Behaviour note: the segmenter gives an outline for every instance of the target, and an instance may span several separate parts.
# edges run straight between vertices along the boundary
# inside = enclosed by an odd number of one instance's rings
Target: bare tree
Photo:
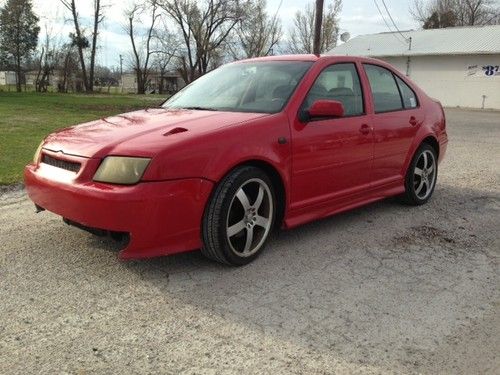
[[[179,57],[179,70],[186,84],[191,82],[199,76],[205,74],[213,64],[215,57],[219,55],[218,51],[243,16],[246,3],[242,3],[238,0],[205,0],[201,1],[187,0],[160,0],[161,5],[179,29],[181,35],[183,47]]]
[[[155,31],[155,27],[160,16],[157,0],[151,0],[143,4],[139,5],[137,4],[133,5],[132,9],[127,12],[128,22],[127,32],[131,41],[133,57],[133,68],[136,75],[138,94],[145,94],[149,75],[150,74],[149,67],[151,56],[156,52],[152,50],[152,43]],[[135,31],[135,23],[140,21],[142,15],[147,14],[149,21],[145,34],[139,41]]]
[[[175,34],[170,31],[165,21],[165,17],[160,20],[162,24],[157,31],[155,41],[155,52],[153,62],[154,69],[158,72],[160,77],[158,89],[160,94],[164,94],[165,92],[164,78],[169,68],[172,64],[174,57],[176,57],[180,46],[180,42]]]
[[[103,11],[103,6],[100,0],[93,0],[93,22],[92,43],[90,43],[86,36],[85,36],[81,27],[78,11],[76,5],[76,0],[59,0],[71,13],[74,26],[75,32],[70,35],[73,45],[77,46],[84,84],[86,92],[93,92],[94,78],[95,60],[99,27],[104,18]],[[84,53],[84,49],[91,47],[90,56],[90,66],[88,73]]]
[[[294,18],[294,23],[293,27],[290,31],[289,46],[289,52],[294,54],[307,53],[313,53],[315,18],[315,6],[309,2],[305,7],[303,11],[297,11]],[[321,53],[326,52],[336,46],[338,35],[339,14],[342,7],[342,0],[333,0],[328,3],[326,8],[323,13],[322,27],[320,49]]]
[[[496,2],[492,0],[432,0],[425,2],[422,0],[415,0],[411,8],[410,12],[414,19],[420,23],[424,29],[428,29],[458,26],[466,26],[496,24],[500,24],[500,5]]]
[[[62,52],[59,45],[58,46],[48,26],[45,24],[45,40],[41,47],[36,60],[37,64],[36,68],[37,70],[37,75],[34,82],[35,86],[35,91],[40,92],[46,92],[50,83],[50,78],[54,71],[60,61],[60,57]]]
[[[246,17],[243,18],[236,28],[235,36],[237,40],[236,46],[236,51],[232,50],[234,58],[249,58],[261,56],[266,56],[273,53],[273,50],[278,44],[283,35],[281,24],[277,11],[273,16],[269,16],[266,11],[266,0],[256,0],[247,5]]]

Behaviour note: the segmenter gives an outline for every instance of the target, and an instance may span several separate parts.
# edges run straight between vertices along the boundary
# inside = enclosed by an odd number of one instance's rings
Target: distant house
[[[394,66],[414,81],[431,96],[439,100],[446,106],[459,106],[477,108],[491,108],[500,109],[500,25],[460,27],[426,30],[394,32],[357,36],[345,43],[336,47],[326,54],[333,55],[356,55],[373,57],[386,61]]]
[[[167,72],[163,74],[155,73],[149,74],[146,93],[160,93],[173,94],[185,86],[184,82],[178,73],[174,72]],[[137,78],[135,73],[123,73],[121,77],[121,88],[124,93],[137,93]]]
[[[17,81],[15,72],[11,71],[0,71],[0,85],[15,85]]]

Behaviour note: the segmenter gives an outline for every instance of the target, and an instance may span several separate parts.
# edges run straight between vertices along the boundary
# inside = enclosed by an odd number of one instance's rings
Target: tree
[[[467,26],[496,24],[500,24],[500,5],[492,0],[430,0],[428,3],[421,0],[415,0],[412,7],[410,8],[410,12],[414,19],[420,23],[424,29],[429,29],[459,26]]]
[[[160,0],[161,7],[165,10],[179,30],[183,46],[179,56],[179,71],[185,82],[189,83],[209,70],[220,54],[219,50],[237,24],[244,18],[244,10],[249,1],[242,3],[238,0],[205,0],[201,1],[189,0]]]
[[[19,93],[21,91],[22,75],[22,63],[35,49],[37,45],[40,28],[38,25],[39,19],[33,12],[31,0],[8,0],[6,4],[0,11],[0,48],[7,59],[13,60],[16,74],[16,88]]]
[[[135,4],[127,13],[128,21],[127,32],[131,41],[133,56],[133,69],[136,74],[137,86],[137,90],[138,94],[145,94],[149,73],[149,65],[152,54],[153,56],[152,44],[155,33],[155,26],[160,16],[157,0],[151,0],[141,5]],[[149,21],[145,34],[142,39],[141,45],[138,45],[137,37],[135,31],[135,23],[139,21],[140,17],[143,13],[148,13]]]
[[[94,87],[95,61],[97,45],[97,41],[99,32],[99,27],[104,18],[102,0],[93,0],[93,20],[92,43],[85,36],[81,27],[80,20],[76,4],[76,0],[59,0],[71,13],[74,26],[75,32],[70,34],[70,37],[74,46],[77,47],[79,56],[85,90],[88,92],[92,92]],[[88,73],[84,54],[84,50],[91,47],[90,56],[90,67]]]
[[[277,46],[283,34],[280,20],[276,12],[273,16],[269,16],[266,11],[266,0],[256,0],[247,6],[247,14],[236,27],[237,50],[232,52],[235,58],[249,58],[262,56],[266,56],[273,53],[273,49]]]
[[[306,53],[307,54],[313,53],[315,18],[315,6],[309,2],[305,7],[303,11],[297,11],[294,18],[294,23],[293,27],[290,31],[289,46],[289,52],[296,54]],[[339,16],[342,6],[342,0],[331,0],[323,13],[322,23],[321,44],[320,53],[326,52],[336,46],[339,30],[338,26],[339,22]]]

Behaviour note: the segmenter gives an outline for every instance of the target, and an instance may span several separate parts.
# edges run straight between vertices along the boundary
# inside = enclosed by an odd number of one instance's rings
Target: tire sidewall
[[[432,196],[434,192],[435,187],[437,183],[438,171],[438,161],[436,152],[434,148],[428,144],[424,143],[418,149],[413,158],[409,168],[407,174],[405,181],[405,185],[406,193],[408,197],[411,202],[417,205],[421,205],[426,203]],[[415,192],[414,183],[414,173],[416,165],[421,155],[425,151],[430,151],[434,157],[435,165],[435,176],[433,185],[432,185],[430,194],[424,199],[419,198]]]
[[[224,196],[216,196],[211,199],[221,199],[220,212],[217,213],[218,221],[216,225],[218,240],[222,254],[227,262],[234,265],[244,265],[250,263],[260,255],[264,248],[274,225],[276,214],[276,199],[273,185],[266,173],[255,167],[241,167],[232,171],[221,182],[220,191],[225,191]],[[255,178],[261,179],[268,186],[271,196],[273,206],[273,210],[271,218],[271,227],[264,242],[257,252],[248,257],[244,257],[237,254],[232,248],[227,237],[227,218],[229,209],[236,193],[245,182]],[[226,191],[224,184],[230,184]]]

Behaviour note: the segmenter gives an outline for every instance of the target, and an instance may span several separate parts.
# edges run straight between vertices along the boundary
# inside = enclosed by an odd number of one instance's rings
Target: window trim
[[[363,67],[370,89],[370,93],[372,98],[373,110],[374,115],[387,113],[404,111],[413,110],[420,108],[420,100],[417,94],[413,88],[409,85],[396,73],[391,69],[379,64],[368,62],[362,62]],[[391,73],[394,81],[398,90],[401,102],[402,108],[398,109],[382,111],[375,111],[375,105],[373,92],[370,81],[368,75],[366,71],[366,65],[370,65],[385,69]],[[415,95],[417,102],[417,106],[410,108],[405,108],[404,103],[403,97],[398,83],[395,77],[397,77],[403,81],[411,90]]]
[[[358,77],[358,79],[360,90],[362,102],[363,112],[359,114],[347,115],[340,117],[331,117],[331,116],[308,120],[307,122],[321,121],[328,120],[347,118],[351,118],[363,116],[367,115],[366,102],[363,88],[363,84],[359,70],[356,61],[344,61],[333,63],[323,68],[315,78],[312,84],[304,97],[304,98],[298,109],[297,115],[300,120],[301,114],[303,111],[302,107],[306,100],[312,88],[321,74],[327,69],[333,66],[343,64],[352,64]]]
[[[394,78],[398,87],[399,92],[400,90],[400,95],[402,99],[403,105],[403,109],[415,109],[420,107],[420,101],[414,89],[409,86],[402,78],[397,75],[393,73]],[[402,91],[397,79],[399,79],[402,83],[408,87],[413,94],[416,100],[416,106],[414,107],[410,107],[406,108],[404,105],[404,99]]]

